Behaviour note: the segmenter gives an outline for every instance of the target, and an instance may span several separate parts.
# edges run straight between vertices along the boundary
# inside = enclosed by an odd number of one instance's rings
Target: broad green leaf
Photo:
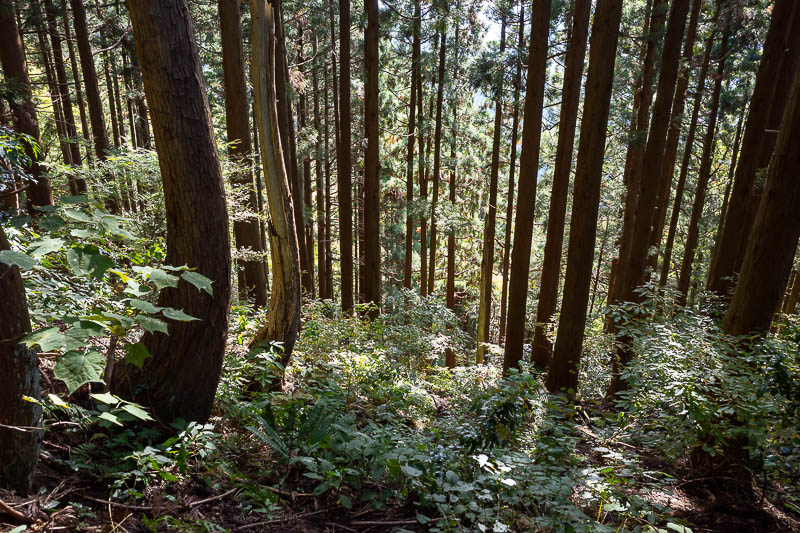
[[[400,467],[402,471],[411,477],[417,477],[421,476],[423,472],[420,470],[415,468],[408,465],[404,465]]]
[[[103,215],[100,219],[101,225],[111,234],[127,238],[135,238],[134,235],[121,227],[123,220],[122,218],[112,215]]]
[[[137,322],[147,331],[151,333],[160,332],[168,334],[167,324],[161,320],[143,315],[138,315],[136,318]]]
[[[114,424],[121,426],[124,425],[119,421],[118,417],[108,412],[104,412],[99,415],[99,419],[105,420]]]
[[[191,268],[186,265],[180,266],[162,265],[162,269],[169,271],[186,271],[190,269]]]
[[[58,379],[62,380],[67,386],[70,395],[85,383],[101,381],[101,375],[105,365],[105,357],[101,354],[95,351],[89,351],[85,353],[81,351],[68,351],[59,358],[54,369],[54,376]]]
[[[26,254],[21,252],[10,250],[0,251],[0,262],[4,263],[10,266],[14,266],[15,265],[24,270],[33,268],[38,262]]]
[[[142,343],[137,343],[125,346],[125,360],[139,368],[142,368],[143,362],[151,355],[146,346]]]
[[[85,345],[84,341],[75,337],[57,332],[56,332],[39,340],[38,344],[44,352],[61,351],[68,351],[81,350]]]
[[[64,243],[63,239],[53,238],[44,238],[30,243],[28,249],[30,253],[34,258],[38,258],[42,256],[59,250],[63,247]]]
[[[144,296],[151,293],[151,289],[145,285],[140,284],[140,283],[133,279],[127,279],[127,285],[123,292],[132,296]]]
[[[68,208],[64,210],[66,216],[74,220],[81,222],[92,222],[94,219],[89,215],[77,209],[73,208]]]
[[[20,228],[26,224],[32,222],[32,218],[27,215],[20,215],[9,218],[9,225],[13,227]]]
[[[153,305],[152,303],[136,299],[132,299],[130,302],[131,306],[139,310],[149,314],[154,314],[163,308]]]
[[[169,274],[163,270],[159,269],[153,269],[150,273],[149,278],[156,286],[160,290],[169,287],[177,287],[178,285],[179,278]]]
[[[20,342],[24,344],[29,348],[40,343],[44,339],[52,335],[60,333],[59,327],[51,327],[44,329],[29,334],[23,338]]]
[[[58,407],[64,408],[68,408],[70,404],[68,404],[61,399],[58,395],[51,393],[50,392],[47,396],[51,403],[52,403]]]
[[[101,323],[91,320],[80,320],[73,323],[73,327],[66,331],[66,335],[70,336],[77,339],[84,340],[90,338],[88,337],[105,335],[106,331],[105,327]]]
[[[102,238],[103,234],[95,228],[91,228],[89,229],[75,229],[70,231],[70,235],[75,237],[84,239],[93,238],[97,239]]]
[[[39,219],[39,227],[45,230],[50,232],[54,232],[59,230],[65,227],[65,222],[60,216],[53,214],[44,216]]]
[[[122,409],[137,418],[141,420],[149,421],[154,419],[150,415],[142,407],[132,403],[127,403],[122,406]]]
[[[101,321],[104,317],[107,321],[115,322],[127,328],[133,326],[135,322],[134,319],[129,317],[110,312],[103,311],[100,317],[92,317]]]
[[[78,195],[76,196],[68,196],[60,198],[58,202],[65,204],[79,204],[86,203],[89,199],[84,195]]]
[[[182,273],[181,277],[188,282],[195,286],[198,290],[202,290],[209,294],[209,295],[213,296],[212,280],[196,272],[192,271],[186,271]]]
[[[118,404],[121,400],[115,396],[109,393],[101,393],[95,394],[93,393],[89,395],[96,400],[104,404],[114,406]]]
[[[66,253],[67,262],[75,273],[81,275],[88,275],[101,280],[106,271],[113,265],[113,261],[109,258],[101,254],[97,248],[93,246],[83,246],[68,249]]]
[[[181,310],[177,310],[173,308],[167,307],[162,309],[162,314],[167,318],[179,321],[188,321],[201,320],[185,313]]]

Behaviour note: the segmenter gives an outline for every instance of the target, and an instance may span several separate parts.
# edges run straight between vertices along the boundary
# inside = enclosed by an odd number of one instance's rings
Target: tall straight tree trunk
[[[418,176],[420,187],[420,198],[423,206],[427,203],[428,195],[428,166],[427,157],[430,151],[432,136],[430,131],[426,131],[426,124],[423,113],[424,106],[422,96],[423,76],[418,77],[418,92],[420,145],[418,171]],[[428,258],[428,218],[423,209],[423,214],[420,221],[420,296],[426,296],[428,285],[428,268],[427,264]],[[434,94],[431,90],[428,119],[429,124],[433,113]],[[433,53],[437,50],[439,37],[437,32],[434,40]]]
[[[40,444],[43,432],[39,430],[19,430],[8,426],[38,427],[41,421],[41,408],[38,403],[26,401],[26,396],[38,400],[40,396],[38,354],[19,342],[31,329],[24,285],[18,267],[0,262],[0,317],[0,405],[4,406],[0,412],[0,488],[12,490],[26,497],[30,492],[38,460]],[[0,28],[6,29],[6,16],[13,18],[13,11],[6,11],[11,5],[5,1],[0,4]],[[3,230],[0,226],[0,251],[9,250],[10,246]],[[4,32],[0,44],[6,45]]]
[[[430,253],[428,283],[428,295],[433,294],[435,284],[437,237],[436,214],[440,185],[442,120],[444,84],[445,80],[446,42],[447,31],[445,26],[441,33],[441,41],[439,49],[438,83],[437,90],[436,117],[434,135],[434,153],[432,179],[433,183],[431,205],[430,246]]]
[[[223,56],[224,88],[226,115],[226,125],[229,156],[238,166],[234,178],[235,183],[246,192],[244,207],[250,214],[246,218],[234,221],[234,234],[237,249],[242,253],[249,249],[260,254],[265,251],[261,240],[258,216],[258,201],[252,169],[247,87],[244,69],[244,58],[242,42],[240,4],[229,0],[219,0],[218,5]],[[241,260],[237,273],[240,297],[245,300],[252,296],[258,308],[267,305],[267,269],[265,261],[251,260]]]
[[[17,26],[13,2],[9,0],[0,0],[0,61],[6,81],[19,89],[18,97],[9,102],[12,114],[12,120],[15,131],[31,136],[36,143],[41,143],[35,104],[34,104],[22,39]],[[53,197],[49,181],[41,164],[41,152],[37,155],[32,145],[26,142],[26,153],[33,164],[25,170],[34,178],[27,192],[27,197],[30,204],[37,206],[53,204]]]
[[[340,82],[339,127],[340,147],[337,165],[339,212],[340,253],[341,275],[341,288],[342,310],[346,315],[352,312],[354,302],[353,297],[353,215],[351,169],[351,121],[350,82],[350,0],[339,0],[340,71],[339,82]]]
[[[524,1],[520,1],[520,5],[517,50],[518,54],[514,82],[512,121],[511,153],[510,158],[505,225],[505,233],[503,253],[500,310],[498,344],[504,344],[505,336],[507,313],[508,283],[511,249],[511,234],[515,187],[515,178],[519,122],[520,92],[522,80],[522,59],[524,44],[525,17],[524,12]]]
[[[688,86],[700,12],[704,0],[694,0],[685,39],[682,59],[683,65],[679,74],[675,91],[663,160],[660,172],[660,182],[655,215],[656,223],[651,233],[650,246],[657,250],[660,246],[666,217],[677,154],[681,129],[681,124],[684,113]],[[657,266],[658,254],[654,254],[650,266],[654,271]]]
[[[313,96],[314,129],[317,135],[314,146],[316,207],[317,241],[317,260],[319,299],[327,298],[327,286],[325,235],[325,228],[324,211],[325,197],[323,185],[323,159],[321,138],[324,134],[327,138],[327,133],[322,131],[320,116],[319,89],[319,76],[320,64],[318,54],[317,36],[315,35],[312,42],[313,46],[312,82]]]
[[[106,98],[108,102],[109,110],[109,116],[111,121],[114,146],[117,147],[121,146],[121,141],[119,125],[117,118],[118,116],[115,107],[115,103],[113,85],[107,52],[103,57],[103,67],[106,85]]]
[[[313,224],[305,222],[305,217],[312,214],[312,188],[310,155],[306,152],[303,156],[303,171],[302,175],[303,183],[302,191],[303,211],[305,254],[307,261],[305,272],[309,286],[305,288],[312,299],[316,297],[314,278],[314,243]],[[300,130],[304,136],[308,121],[309,105],[305,91],[301,91],[298,98],[298,112],[300,120]],[[303,64],[306,60],[304,53],[303,33],[301,29],[298,45],[298,63]]]
[[[250,0],[252,24],[251,29],[251,79],[253,83],[254,100],[267,193],[271,221],[270,234],[273,281],[267,322],[254,338],[254,343],[273,342],[282,343],[281,363],[285,366],[288,362],[299,331],[302,296],[301,289],[300,253],[288,177],[282,150],[276,94],[285,94],[276,88],[279,49],[275,38],[276,26],[281,22],[271,4],[263,0]]]
[[[152,120],[164,189],[167,229],[167,265],[190,265],[213,282],[213,296],[197,289],[185,281],[160,293],[159,305],[183,310],[199,320],[188,322],[170,321],[168,335],[158,333],[145,335],[143,341],[151,355],[140,369],[127,363],[115,369],[112,388],[116,393],[148,405],[157,419],[166,423],[182,418],[188,421],[206,421],[210,415],[220,374],[225,348],[231,292],[231,265],[228,220],[224,186],[205,88],[187,0],[132,0],[127,3]]]
[[[95,151],[98,160],[106,161],[109,142],[105,122],[102,100],[101,100],[97,74],[88,34],[86,15],[82,0],[70,0],[70,4],[73,14],[73,21],[86,93]],[[119,202],[112,194],[106,201],[106,207],[113,213],[119,213]]]
[[[113,52],[109,54],[109,64],[112,75],[113,89],[113,95],[114,99],[116,116],[120,134],[120,140],[121,144],[128,142],[125,126],[124,113],[121,101],[122,101],[119,86],[119,73],[117,69],[116,58],[115,54]]]
[[[67,0],[61,0],[62,15],[62,19],[65,31],[65,39],[67,43],[72,74],[81,123],[82,135],[88,147],[91,143],[91,133],[88,122],[81,84],[79,67],[78,66],[69,22],[70,18],[68,14],[67,4]],[[87,160],[91,165],[92,161],[91,152],[87,147]]]
[[[800,68],[795,74],[775,148],[767,171],[765,187],[746,249],[741,271],[730,305],[723,319],[723,332],[729,335],[765,334],[790,274],[800,235],[800,182],[797,178],[797,170],[800,166],[800,152],[797,148],[797,140],[800,136]]]
[[[500,142],[502,130],[503,98],[503,76],[502,65],[498,64],[499,71],[496,75],[496,89],[494,127],[491,159],[489,193],[486,217],[484,221],[483,243],[479,287],[479,309],[477,333],[477,345],[476,364],[483,364],[486,350],[485,343],[490,343],[491,310],[493,287],[494,255],[494,244],[496,227],[496,216],[500,150]],[[500,57],[505,53],[506,15],[504,11],[501,20]]]
[[[458,121],[456,89],[459,75],[459,46],[460,28],[457,22],[455,30],[453,63],[454,69],[451,84],[453,99],[451,106],[452,111],[450,164],[449,197],[451,208],[455,211],[456,207],[457,175],[457,153]],[[455,313],[455,284],[456,242],[455,229],[451,227],[448,232],[447,251],[446,307]],[[448,368],[456,368],[455,352],[449,347],[445,353],[445,363]]]
[[[705,203],[705,199],[708,182],[710,178],[715,142],[716,125],[723,79],[724,75],[725,55],[728,51],[727,46],[730,33],[726,30],[722,40],[719,63],[709,111],[709,124],[704,141],[693,205],[686,240],[684,246],[684,254],[678,283],[679,299],[679,305],[684,306],[686,302],[694,260],[694,254],[698,244],[700,220]]]
[[[378,40],[379,18],[378,0],[366,0],[367,22],[364,44],[364,55],[366,68],[365,133],[367,143],[365,157],[364,186],[364,257],[365,285],[363,289],[366,301],[375,305],[369,313],[371,318],[377,318],[380,311],[381,299],[380,215],[379,112],[379,88],[378,84],[379,64]]]
[[[540,143],[545,91],[548,40],[551,5],[551,0],[542,0],[535,3],[532,13],[533,21],[531,32],[522,142],[520,169],[518,204],[515,222],[509,289],[509,306],[506,343],[503,364],[504,372],[518,366],[522,358],[529,279],[530,261],[536,193],[536,184],[538,176]]]
[[[556,310],[563,243],[563,237],[572,160],[582,77],[586,51],[591,4],[591,0],[576,0],[574,6],[573,19],[562,88],[562,102],[560,114],[558,139],[547,227],[547,231],[532,351],[532,359],[535,365],[545,368],[549,363],[553,348],[547,337],[548,324]]]
[[[326,258],[325,270],[327,278],[326,285],[327,290],[325,299],[334,299],[334,293],[332,259],[332,204],[331,181],[331,169],[332,163],[330,155],[329,142],[329,82],[327,66],[324,71],[325,82],[324,103],[324,107],[325,111],[324,115],[325,166],[325,260]],[[336,67],[334,57],[331,61],[332,65],[333,77],[335,77],[335,73]],[[339,144],[334,137],[334,152]],[[333,82],[333,91],[336,92],[336,84]],[[334,108],[336,106],[334,97]]]
[[[672,254],[681,208],[686,181],[694,147],[699,115],[703,101],[705,85],[713,49],[715,30],[719,14],[719,9],[715,9],[715,14],[711,24],[711,30],[706,42],[703,60],[699,72],[695,91],[693,108],[685,143],[681,167],[675,189],[675,193],[667,236],[664,248],[659,282],[659,286],[664,287],[667,283],[671,266]]]
[[[640,183],[633,225],[630,253],[629,257],[621,256],[618,266],[628,263],[627,275],[619,276],[615,282],[619,289],[620,301],[629,301],[640,302],[643,296],[635,291],[647,281],[649,274],[646,267],[650,264],[650,236],[655,223],[655,207],[657,202],[661,167],[663,159],[672,102],[676,85],[681,51],[681,45],[686,23],[689,5],[689,0],[673,0],[670,11],[661,60],[656,99],[653,108],[651,124],[641,168],[641,179],[631,179]],[[625,384],[620,377],[621,369],[633,358],[633,338],[623,337],[617,356],[612,360],[612,378],[609,390],[609,398],[625,388]]]
[[[556,342],[546,382],[549,392],[558,392],[564,390],[575,392],[578,386],[578,370],[582,349],[596,234],[604,151],[622,8],[622,2],[615,0],[598,0],[595,10],[590,46],[589,61],[573,192],[573,201],[563,299]]]
[[[413,259],[413,244],[414,222],[410,207],[413,201],[413,193],[414,189],[413,180],[415,135],[416,119],[415,115],[417,103],[417,86],[420,73],[420,39],[421,15],[420,0],[415,0],[413,35],[410,98],[408,126],[408,138],[406,168],[406,225],[404,270],[403,287],[410,290],[412,283]],[[420,130],[420,151],[422,146]]]
[[[715,262],[710,269],[707,288],[725,298],[733,286],[733,277],[737,272],[745,251],[752,222],[751,214],[761,198],[756,183],[759,170],[768,166],[776,141],[774,131],[778,128],[789,92],[795,65],[800,54],[800,32],[796,31],[800,23],[800,3],[790,0],[776,0],[773,6],[771,22],[763,49],[762,57],[757,74],[742,144],[740,161],[737,168],[726,217]]]

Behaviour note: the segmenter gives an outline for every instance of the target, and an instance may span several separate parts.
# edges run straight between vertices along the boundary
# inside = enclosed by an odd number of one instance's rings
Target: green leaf
[[[343,507],[347,509],[351,509],[352,507],[352,503],[351,499],[347,496],[343,494],[339,496],[339,502]]]
[[[10,250],[0,251],[0,262],[4,263],[10,266],[17,265],[21,270],[32,269],[37,263],[35,260],[26,254],[21,252]]]
[[[125,360],[130,363],[141,369],[144,361],[151,356],[147,348],[144,344],[141,342],[125,346]]]
[[[70,231],[70,235],[78,238],[85,239],[93,238],[97,239],[102,238],[103,234],[95,228],[91,228],[89,229],[75,229]]]
[[[80,320],[74,323],[73,322],[73,327],[66,331],[66,335],[81,340],[85,340],[93,336],[101,336],[106,334],[106,330],[102,323],[91,320]]]
[[[178,285],[179,278],[168,273],[160,269],[152,269],[148,278],[156,285],[156,288],[160,290],[169,287],[177,287]]]
[[[154,420],[152,418],[142,407],[132,403],[127,403],[121,407],[122,409],[140,420],[150,421]]]
[[[58,407],[64,408],[68,408],[69,406],[68,404],[61,399],[58,395],[51,393],[50,392],[47,396],[51,403],[52,403]]]
[[[84,195],[78,195],[76,196],[68,196],[60,198],[58,202],[65,204],[79,204],[86,203],[89,199]]]
[[[165,334],[168,334],[167,324],[161,320],[143,315],[138,315],[136,318],[137,322],[147,331],[154,334],[157,330]]]
[[[108,405],[115,406],[120,403],[121,400],[115,396],[109,393],[101,393],[95,394],[93,393],[89,395],[96,400],[104,404]]]
[[[65,227],[65,221],[61,217],[57,215],[52,214],[41,217],[39,221],[39,227],[45,230],[50,232],[54,232],[59,230]]]
[[[130,302],[131,306],[139,310],[149,314],[155,314],[163,308],[158,307],[149,302],[144,301],[136,299],[132,299]]]
[[[127,238],[135,238],[134,235],[121,227],[123,220],[122,218],[112,215],[103,215],[100,220],[102,227],[111,234]]]
[[[147,294],[151,293],[151,289],[145,285],[140,284],[140,283],[133,279],[127,279],[127,285],[123,292],[132,296],[138,297],[147,295]]]
[[[13,227],[20,228],[26,224],[32,222],[32,218],[27,215],[20,215],[9,218],[9,225]]]
[[[70,395],[85,383],[101,381],[101,375],[105,365],[105,359],[103,355],[95,351],[89,351],[86,353],[79,351],[68,351],[59,358],[54,368],[54,376],[64,382],[67,386]]]
[[[103,311],[99,317],[98,316],[92,317],[98,320],[102,320],[103,318],[107,321],[111,322],[118,323],[124,327],[129,328],[134,324],[134,320],[132,318],[114,313],[110,312]]]
[[[44,238],[30,243],[28,249],[29,253],[35,258],[43,257],[42,256],[59,250],[63,247],[64,243],[63,239],[53,238]]]
[[[29,334],[23,338],[20,342],[24,344],[29,348],[41,343],[39,342],[52,335],[60,333],[59,327],[50,327]]]
[[[67,262],[74,272],[79,275],[88,275],[101,280],[106,271],[113,265],[113,261],[109,258],[101,254],[95,246],[86,245],[88,246],[69,248],[66,253]]]
[[[422,471],[408,465],[404,465],[400,467],[402,471],[411,477],[415,478],[421,476],[423,472]]]
[[[104,412],[99,415],[99,419],[105,420],[119,426],[123,426],[123,424],[119,421],[118,417],[108,412]]]
[[[51,352],[57,350],[66,351],[81,350],[85,344],[83,340],[76,338],[72,336],[56,332],[41,339],[38,343],[41,349],[46,352]]]
[[[193,285],[199,290],[203,290],[210,295],[213,296],[212,280],[196,272],[190,271],[186,271],[182,273],[181,278],[182,278]]]
[[[177,310],[173,308],[169,307],[162,308],[162,314],[167,318],[179,321],[188,321],[201,320],[197,318],[192,316],[185,313],[181,310]]]
[[[64,210],[64,214],[68,217],[74,220],[81,222],[91,222],[95,219],[89,215],[77,209],[73,208],[68,208]]]
[[[667,524],[667,528],[680,533],[693,533],[692,529],[686,526],[685,526],[671,522],[670,522],[668,523]]]

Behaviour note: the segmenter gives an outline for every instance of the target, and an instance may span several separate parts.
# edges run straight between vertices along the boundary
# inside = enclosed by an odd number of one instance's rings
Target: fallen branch
[[[27,516],[8,505],[4,501],[0,500],[0,511],[10,516],[16,520],[24,523],[29,524],[33,523],[33,520],[27,517]]]
[[[298,497],[310,497],[315,496],[311,493],[300,493],[289,491],[284,490],[268,486],[265,486],[266,489],[274,493],[294,499]]]
[[[328,512],[328,509],[311,512],[288,516],[283,518],[275,519],[244,525],[236,529],[236,531],[243,531],[266,525],[278,524],[281,523],[317,515]]]
[[[232,494],[239,489],[234,488],[224,493],[211,497],[201,500],[189,503],[187,507],[197,507],[201,505],[222,499]]]

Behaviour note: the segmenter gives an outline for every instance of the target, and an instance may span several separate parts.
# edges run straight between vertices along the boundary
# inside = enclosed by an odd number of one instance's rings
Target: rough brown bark
[[[759,202],[760,194],[757,179],[760,170],[768,165],[777,139],[774,131],[778,129],[790,88],[792,75],[800,50],[800,32],[796,31],[800,23],[800,3],[792,0],[776,0],[773,6],[772,17],[756,79],[742,143],[740,162],[737,167],[726,218],[716,257],[710,268],[707,288],[725,298],[733,286],[733,277],[736,273],[743,257],[752,223],[752,213]]]
[[[455,284],[456,242],[455,230],[452,228],[448,231],[447,252],[446,306],[446,307],[455,313]],[[457,165],[456,150],[458,134],[458,108],[456,98],[452,104],[452,129],[450,159],[451,163],[449,185],[449,200],[453,209],[455,210],[457,185]],[[453,61],[454,69],[450,87],[455,90],[459,75],[459,45],[460,29],[458,22],[455,29],[454,44],[454,57]],[[456,360],[454,351],[448,347],[445,353],[445,363],[448,368],[455,368]]]
[[[507,328],[507,335],[503,365],[504,372],[519,366],[523,353],[531,251],[536,193],[539,165],[539,157],[546,77],[548,39],[551,5],[551,0],[543,0],[535,3],[532,13],[533,23],[531,32],[525,106],[523,121],[522,146],[518,192],[518,206],[516,214],[509,286],[509,306]]]
[[[741,271],[730,305],[723,319],[723,332],[730,335],[766,334],[790,273],[800,234],[800,182],[797,178],[797,170],[800,166],[800,152],[797,148],[797,140],[800,136],[800,69],[795,74],[773,155],[768,167],[765,187],[746,249]]]
[[[436,102],[436,114],[434,130],[434,152],[432,178],[433,182],[431,199],[430,234],[430,253],[427,295],[433,294],[435,285],[437,237],[436,212],[438,201],[440,185],[441,155],[442,117],[445,74],[445,65],[447,45],[446,40],[447,32],[445,27],[441,33],[441,39],[439,51],[438,80]]]
[[[227,0],[219,0],[218,4],[223,61],[227,140],[229,144],[228,151],[231,159],[239,165],[233,180],[247,192],[243,208],[252,213],[258,213],[258,202],[252,170],[247,88],[244,69],[244,57],[242,43],[240,6],[238,2]],[[256,307],[264,307],[267,302],[267,274],[265,261],[241,260],[237,271],[240,297],[246,299],[253,296]],[[264,253],[262,245],[258,217],[254,214],[234,222],[234,233],[237,250],[244,251],[249,249],[255,252]]]
[[[29,135],[40,144],[40,135],[35,106],[32,97],[32,93],[22,41],[14,14],[14,3],[10,0],[1,0],[0,5],[0,61],[6,81],[15,85],[21,93],[9,102],[15,131]],[[28,202],[34,205],[53,205],[53,197],[50,187],[50,181],[44,173],[44,169],[40,162],[42,157],[36,158],[32,146],[26,145],[26,151],[32,162],[31,167],[25,170],[35,179],[27,191]]]
[[[339,50],[340,54],[339,123],[340,151],[337,165],[338,187],[341,278],[341,289],[342,309],[345,314],[352,313],[353,306],[353,221],[351,166],[351,129],[350,74],[350,0],[339,0]]]
[[[316,138],[314,148],[315,176],[316,210],[317,240],[317,274],[320,299],[325,299],[327,294],[326,250],[325,241],[325,226],[324,213],[325,197],[323,185],[323,158],[321,138],[328,133],[322,131],[320,116],[319,89],[319,73],[320,67],[316,34],[313,39],[313,53],[314,61],[312,67],[313,111],[314,129],[316,133]],[[327,162],[327,152],[325,156]]]
[[[325,252],[326,294],[323,298],[328,299],[334,299],[334,294],[332,259],[332,221],[331,212],[332,208],[331,177],[331,171],[332,161],[330,156],[329,141],[329,84],[327,64],[324,70],[325,83],[324,102],[324,120],[325,164]],[[332,57],[332,69],[335,73],[335,62]],[[334,138],[335,151],[338,144]],[[334,82],[334,91],[336,90]]]
[[[556,309],[563,243],[564,228],[578,108],[580,98],[581,82],[585,57],[591,4],[590,0],[576,0],[572,20],[570,43],[567,52],[566,63],[562,88],[562,102],[560,114],[558,140],[554,170],[540,287],[536,323],[532,348],[532,360],[538,367],[547,367],[552,353],[552,346],[547,337],[548,324]]]
[[[509,171],[505,225],[505,233],[502,264],[502,276],[498,344],[503,345],[505,341],[510,258],[512,242],[511,237],[515,188],[515,179],[519,122],[520,93],[522,80],[522,59],[524,44],[524,31],[525,25],[524,0],[520,4],[517,49],[517,61],[514,82],[514,92],[513,99],[511,149]]]
[[[408,139],[406,165],[406,225],[404,270],[403,287],[410,290],[412,284],[413,256],[413,244],[414,222],[410,209],[413,199],[414,186],[413,182],[415,137],[417,96],[417,81],[420,75],[420,38],[421,14],[420,1],[416,0],[414,4],[413,42],[412,44],[410,97],[408,127]],[[421,148],[421,136],[420,138],[420,150]]]
[[[76,100],[78,105],[81,124],[82,135],[88,147],[91,142],[91,133],[86,112],[86,107],[81,86],[80,73],[74,48],[69,21],[71,17],[68,15],[67,0],[61,0],[62,15],[62,19],[65,31],[65,39],[67,43],[73,80],[75,86]],[[93,159],[90,151],[87,147],[87,161],[91,164]]]
[[[549,391],[556,392],[563,390],[576,392],[578,384],[578,366],[581,356],[593,260],[606,134],[622,8],[622,3],[615,0],[598,0],[595,10],[590,46],[589,64],[585,89],[584,104],[577,158],[564,293],[556,343],[546,382]]]
[[[313,224],[305,219],[310,216],[313,211],[312,201],[311,159],[307,152],[303,157],[302,185],[303,217],[303,228],[304,236],[301,242],[305,244],[304,253],[307,262],[304,268],[304,288],[310,297],[316,298],[314,263],[314,241]],[[301,91],[298,97],[298,111],[301,135],[303,135],[308,123],[308,115],[309,111],[306,91]],[[303,64],[306,60],[304,53],[303,33],[301,29],[298,45],[298,63]]]
[[[366,0],[367,22],[364,45],[364,54],[366,67],[365,132],[367,143],[365,157],[364,190],[364,273],[365,285],[363,289],[366,301],[373,303],[375,307],[369,313],[371,318],[377,318],[380,311],[381,299],[381,264],[379,232],[380,227],[379,132],[379,90],[378,83],[379,63],[378,40],[379,17],[378,0]]]
[[[111,121],[113,141],[115,147],[121,146],[121,139],[117,112],[115,108],[115,103],[113,85],[108,57],[109,56],[108,52],[103,55],[103,69],[105,77],[106,89],[106,98],[108,102],[109,110],[109,116]]]
[[[679,305],[684,306],[686,303],[694,259],[699,237],[699,223],[705,203],[706,190],[711,175],[711,171],[720,98],[729,34],[727,30],[723,37],[720,50],[721,56],[720,58],[709,110],[709,122],[704,140],[703,149],[688,230],[684,248],[684,254],[677,287],[679,294]]]
[[[496,213],[500,150],[500,141],[502,126],[503,102],[503,71],[497,73],[493,138],[490,168],[489,196],[486,215],[484,221],[483,243],[479,287],[479,310],[477,332],[477,345],[476,364],[483,364],[486,349],[484,343],[490,342],[491,309],[493,286],[494,256],[494,245],[496,226]],[[505,53],[506,16],[503,12],[501,23],[500,56]]]
[[[158,333],[145,335],[143,341],[152,355],[146,360],[142,370],[128,364],[116,368],[111,390],[128,398],[134,398],[151,408],[156,418],[165,423],[177,419],[205,421],[210,414],[220,374],[225,347],[231,291],[231,265],[228,221],[224,187],[205,88],[187,0],[130,0],[128,6],[158,151],[167,217],[167,265],[190,265],[213,282],[213,297],[182,280],[177,287],[162,290],[158,305],[181,309],[200,320],[188,322],[170,322],[168,335]]]
[[[285,162],[283,157],[276,99],[277,60],[275,56],[280,54],[275,37],[275,28],[280,22],[272,5],[263,0],[250,0],[252,24],[251,33],[252,58],[251,63],[251,78],[253,82],[254,100],[268,200],[271,221],[270,230],[273,281],[267,322],[254,339],[254,344],[266,342],[279,343],[282,347],[281,361],[285,366],[288,362],[299,330],[302,297],[301,292],[300,253],[294,221],[293,205]]]
[[[17,267],[0,262],[0,314],[0,403],[3,407],[0,411],[0,488],[11,490],[26,496],[32,488],[32,483],[38,460],[42,430],[14,429],[6,426],[28,428],[38,427],[41,420],[41,408],[38,403],[24,401],[23,396],[39,399],[40,395],[38,358],[36,352],[19,343],[20,339],[31,330],[24,285]],[[0,227],[0,251],[10,249],[4,230]],[[1,2],[0,10],[6,10],[9,2]],[[5,16],[0,13],[0,20]]]

